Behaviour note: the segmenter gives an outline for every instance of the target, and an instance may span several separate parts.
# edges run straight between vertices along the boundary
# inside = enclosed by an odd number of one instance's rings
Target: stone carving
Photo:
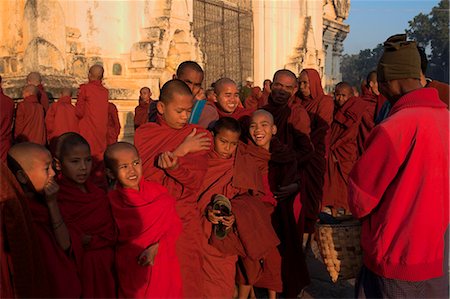
[[[333,0],[334,7],[335,9],[336,15],[339,21],[341,21],[348,18],[349,11],[350,7],[350,0]]]

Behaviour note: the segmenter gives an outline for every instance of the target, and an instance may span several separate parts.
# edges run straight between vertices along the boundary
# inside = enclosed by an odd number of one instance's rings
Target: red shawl
[[[12,128],[14,109],[14,101],[9,97],[4,94],[0,87],[0,153],[2,161],[6,161],[7,152],[11,146],[12,142]]]
[[[65,220],[75,227],[79,233],[80,238],[84,235],[92,236],[90,243],[83,249],[83,259],[77,259],[82,285],[82,289],[83,297],[92,298],[111,298],[116,296],[116,291],[114,277],[114,246],[116,242],[116,231],[108,198],[104,190],[97,187],[92,183],[86,181],[85,185],[89,193],[84,193],[67,179],[60,175],[58,182],[60,189],[58,193],[58,204]]]
[[[116,262],[119,281],[119,297],[124,298],[182,298],[182,288],[180,268],[175,248],[175,244],[181,232],[181,223],[175,211],[175,200],[163,186],[154,182],[142,180],[139,185],[140,191],[119,187],[109,193],[113,214],[119,229],[119,241],[116,254]],[[137,257],[142,253],[144,249],[159,241],[159,247],[153,266],[140,266],[137,262]]]
[[[44,114],[44,110],[42,106],[38,102],[36,95],[26,97],[22,102],[20,102],[17,106],[16,116],[15,121],[15,130],[14,134],[17,142],[24,142],[26,141],[44,145],[46,144],[46,134]]]

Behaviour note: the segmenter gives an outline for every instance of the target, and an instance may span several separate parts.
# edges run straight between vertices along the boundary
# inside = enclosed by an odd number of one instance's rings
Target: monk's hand
[[[162,168],[163,169],[173,170],[177,168],[178,166],[178,158],[174,153],[170,152],[162,152],[158,158],[158,167]]]
[[[82,235],[81,240],[83,247],[87,247],[91,241],[92,240],[92,236],[90,235]]]
[[[202,89],[201,87],[200,89],[196,95],[195,94],[195,99],[198,100],[204,100],[206,97],[204,91],[203,87]]]
[[[226,228],[227,229],[231,229],[235,221],[235,218],[233,214],[229,216],[223,216],[222,219],[223,217],[222,223]]]
[[[292,183],[292,184],[285,186],[279,187],[277,191],[273,192],[274,196],[274,198],[278,200],[278,201],[283,200],[287,198],[292,195],[296,194],[298,192],[299,188],[299,184],[297,183]]]
[[[220,210],[213,210],[211,206],[209,206],[207,210],[207,217],[208,221],[212,223],[213,224],[218,224],[219,222],[223,222],[223,217],[219,215],[221,214]]]
[[[44,188],[44,192],[47,203],[51,202],[55,202],[57,199],[57,194],[59,190],[59,186],[55,181],[52,177]]]
[[[189,153],[193,153],[198,152],[204,150],[209,150],[211,145],[211,141],[206,132],[201,133],[196,135],[198,129],[194,128],[192,131],[177,148],[173,153],[177,156],[180,157],[184,156]]]
[[[139,256],[138,259],[138,264],[142,266],[145,266],[154,265],[154,260],[158,251],[159,245],[159,243],[155,243],[146,248]]]

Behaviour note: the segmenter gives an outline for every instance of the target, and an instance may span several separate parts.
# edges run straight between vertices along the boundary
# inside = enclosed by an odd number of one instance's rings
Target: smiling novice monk
[[[77,258],[78,267],[80,271],[80,277],[82,284],[82,296],[86,298],[111,298],[116,296],[116,290],[114,278],[114,248],[116,241],[116,232],[109,202],[106,192],[98,187],[88,180],[92,167],[92,159],[89,145],[85,139],[77,133],[70,132],[62,135],[58,138],[56,146],[56,169],[61,172],[56,179],[60,187],[58,194],[58,202],[62,213],[65,220],[76,228],[82,242],[83,249],[82,258]]]
[[[183,297],[196,298],[201,296],[202,288],[200,279],[201,271],[200,240],[202,235],[201,231],[200,216],[197,205],[197,195],[207,170],[207,159],[211,144],[210,134],[205,130],[195,125],[187,124],[193,104],[193,96],[191,90],[183,81],[175,79],[167,82],[162,88],[157,108],[160,115],[155,123],[144,124],[136,130],[135,139],[135,144],[142,158],[144,178],[156,181],[166,187],[171,195],[176,198],[176,206],[177,212],[183,223],[183,230],[177,243],[177,254],[179,259],[183,281]]]
[[[81,294],[81,286],[74,258],[74,250],[80,247],[78,236],[70,231],[64,222],[59,209],[57,199],[58,186],[53,179],[55,174],[51,166],[52,158],[49,151],[40,145],[32,143],[21,143],[12,147],[8,153],[8,166],[14,174],[24,190],[28,206],[30,210],[36,234],[43,252],[42,257],[47,271],[42,275],[47,275],[51,286],[48,297],[57,298],[79,298]]]
[[[114,216],[119,229],[119,242],[117,247],[116,258],[120,298],[180,298],[182,294],[181,276],[175,245],[182,228],[181,222],[175,211],[175,198],[169,194],[166,188],[155,182],[143,180],[141,160],[135,147],[127,142],[120,142],[107,147],[104,158],[108,176],[112,179],[117,181],[116,188],[109,193]]]
[[[232,80],[228,78],[222,78],[215,82],[214,89],[217,96],[217,100],[216,105],[219,117],[223,117],[227,116],[241,121],[243,117],[251,115],[253,110],[242,108],[238,106],[240,102],[239,93],[236,83]]]

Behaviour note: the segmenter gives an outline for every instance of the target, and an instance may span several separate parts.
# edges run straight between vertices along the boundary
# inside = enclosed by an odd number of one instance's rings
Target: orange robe
[[[103,86],[101,81],[95,80],[81,85],[79,91],[76,104],[76,114],[79,119],[79,132],[89,143],[93,160],[92,171],[92,175],[96,184],[103,187],[106,186],[106,181],[104,171],[103,158],[103,154],[107,146],[108,108],[108,90]]]
[[[116,256],[117,272],[119,284],[119,298],[182,298],[182,286],[180,268],[176,253],[176,243],[182,228],[181,222],[175,211],[175,200],[164,187],[156,183],[142,179],[139,185],[139,191],[119,186],[109,193],[113,214],[119,230],[118,242]],[[153,265],[142,266],[137,263],[137,257],[149,246],[158,242],[159,246]]]
[[[74,104],[72,105],[70,96],[63,96],[56,102],[51,105],[46,114],[45,121],[47,132],[47,138],[51,148],[54,149],[55,143],[57,138],[61,135],[67,132],[78,132],[78,118],[76,117]]]
[[[58,202],[60,209],[65,221],[71,224],[79,235],[80,240],[84,234],[92,237],[88,245],[83,247],[82,258],[77,258],[76,260],[79,271],[82,288],[82,296],[85,298],[112,298],[116,297],[115,271],[114,262],[114,249],[116,242],[116,230],[109,201],[106,192],[88,181],[85,185],[88,191],[87,194],[83,192],[66,178],[60,176],[57,181],[60,187],[58,194]]]
[[[38,102],[43,106],[45,111],[47,111],[49,108],[49,99],[47,94],[42,84],[39,84],[37,87],[39,92],[38,93]]]
[[[337,110],[334,116],[334,120],[331,127],[330,148],[328,153],[327,164],[324,187],[323,206],[331,206],[335,208],[343,208],[348,211],[347,193],[348,183],[348,176],[352,168],[359,156],[357,142],[359,129],[364,111],[366,110],[366,102],[356,97],[352,97],[341,107]]]
[[[6,161],[7,153],[12,144],[12,128],[14,112],[14,101],[9,97],[4,94],[2,89],[0,87],[0,152],[2,161]]]
[[[148,122],[149,120],[149,113],[150,103],[146,103],[142,101],[139,101],[139,105],[135,107],[134,122],[134,128],[136,129],[140,126]]]
[[[118,141],[118,137],[120,133],[121,128],[120,121],[118,115],[118,110],[115,104],[109,102],[108,109],[108,118],[107,139],[107,144],[109,145],[117,142]]]
[[[325,94],[322,87],[320,77],[317,71],[313,69],[304,69],[308,75],[311,94],[307,99],[301,99],[300,103],[304,106],[308,113],[311,121],[311,133],[310,137],[314,147],[314,152],[305,166],[303,176],[302,175],[304,189],[301,195],[303,210],[305,214],[305,232],[313,233],[314,229],[314,225],[319,212],[323,195],[323,191],[324,177],[326,165],[326,157],[328,152],[330,128],[333,119],[334,103],[331,97]]]
[[[143,165],[143,175],[145,179],[153,180],[165,186],[176,199],[176,210],[183,224],[183,230],[177,243],[177,254],[179,259],[183,281],[183,297],[194,298],[200,297],[202,293],[202,281],[197,280],[201,273],[201,255],[200,251],[201,229],[200,216],[197,205],[197,194],[207,170],[207,159],[208,151],[203,151],[187,155],[178,159],[179,165],[177,169],[171,170],[164,170],[155,166],[159,155],[165,151],[174,151],[195,128],[197,128],[197,134],[207,131],[198,126],[189,124],[181,129],[173,129],[159,116],[156,123],[148,123],[138,128],[135,134],[134,143],[140,154]],[[212,137],[208,132],[206,136]]]
[[[37,238],[31,215],[22,189],[11,172],[2,161],[0,164],[0,190],[0,227],[1,231],[0,238],[0,298],[48,298],[51,294],[50,285],[43,260],[43,253]]]
[[[44,145],[46,144],[46,134],[44,114],[44,110],[41,104],[38,103],[37,95],[33,95],[27,97],[21,102],[17,106],[14,134],[16,142],[26,142],[26,141]]]

